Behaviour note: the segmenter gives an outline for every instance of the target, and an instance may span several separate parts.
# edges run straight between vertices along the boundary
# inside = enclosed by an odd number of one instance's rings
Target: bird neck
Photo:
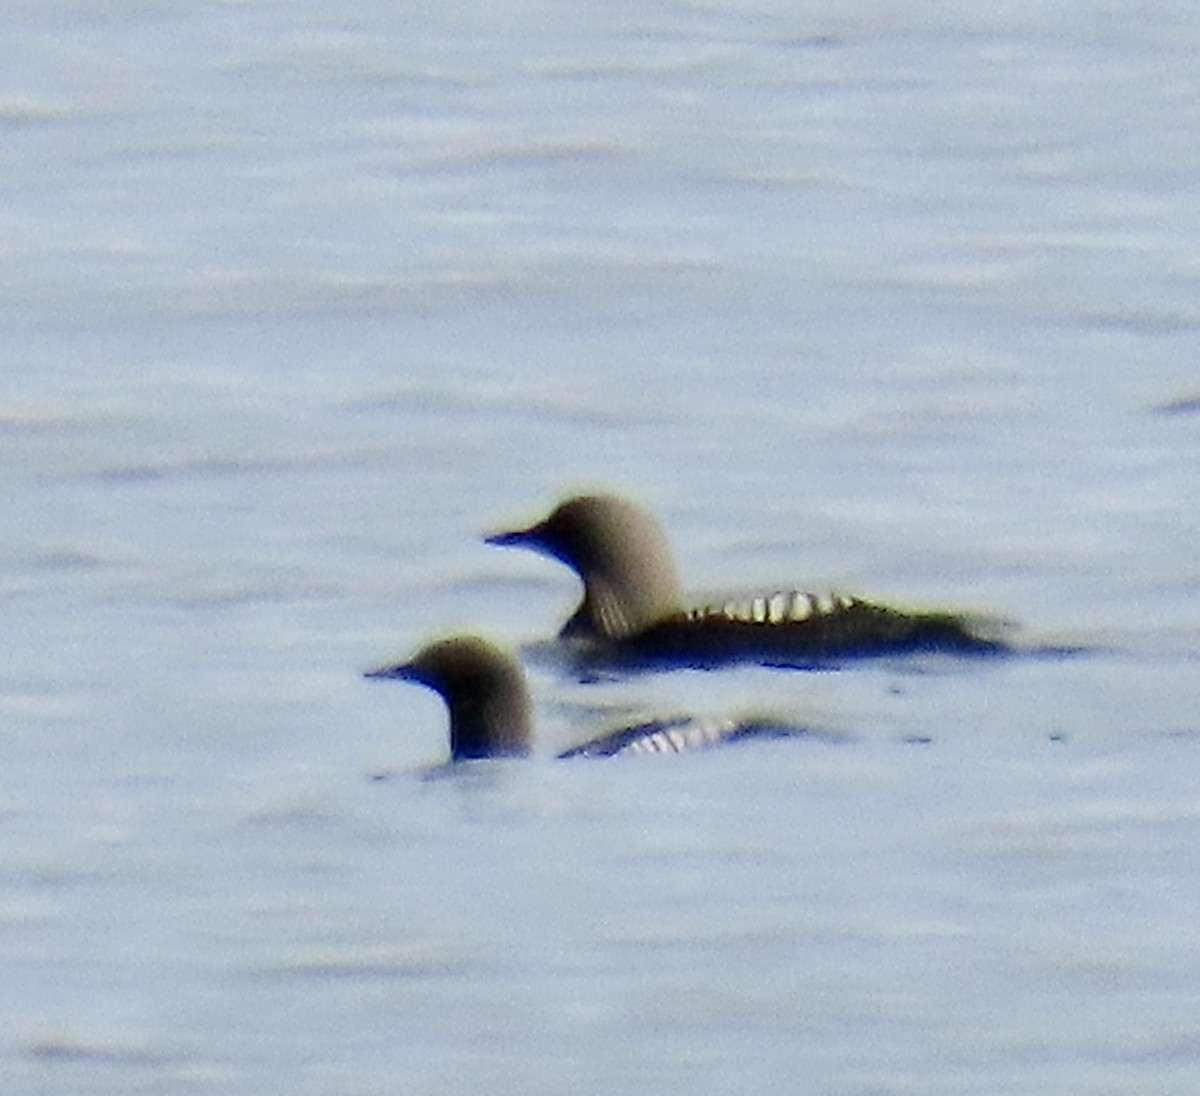
[[[611,640],[625,639],[682,610],[683,600],[676,568],[666,545],[643,544],[632,550],[611,553],[583,572],[584,598],[576,613],[564,629],[564,635],[590,635]]]
[[[454,760],[461,760],[501,756],[524,756],[530,752],[531,728],[529,699],[523,685],[503,682],[484,689],[461,693],[449,699],[451,752]]]

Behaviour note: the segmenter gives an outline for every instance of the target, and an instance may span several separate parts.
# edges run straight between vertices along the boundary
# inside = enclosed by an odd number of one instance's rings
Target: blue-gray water
[[[570,5],[74,2],[8,4],[0,18],[0,474],[6,513],[0,532],[0,1071],[6,1093],[722,1093],[771,1089],[820,1094],[1189,1093],[1200,1079],[1200,564],[1200,184],[1200,21],[1189,3],[1013,3],[951,11],[919,3]],[[577,595],[565,568],[479,541],[584,484],[625,489],[663,515],[690,589],[706,592],[800,584],[994,612],[1021,622],[1025,638],[1092,646],[1086,658],[869,664],[835,673],[675,673],[584,686],[531,661],[543,754],[636,713],[765,709],[833,733],[670,759],[496,765],[432,781],[414,773],[445,754],[445,714],[430,693],[358,674],[442,631],[474,627],[526,646],[552,632]]]

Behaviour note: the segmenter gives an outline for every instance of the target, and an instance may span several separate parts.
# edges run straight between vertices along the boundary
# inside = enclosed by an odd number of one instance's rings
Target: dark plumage
[[[543,520],[527,528],[487,537],[488,544],[525,547],[562,561],[578,573],[585,587],[582,602],[559,634],[584,639],[617,655],[660,663],[708,666],[724,662],[753,661],[782,665],[801,665],[838,658],[937,650],[968,654],[996,653],[1008,649],[1004,643],[979,631],[981,623],[950,612],[911,612],[869,602],[858,597],[786,591],[717,605],[689,606],[684,599],[668,540],[656,517],[636,503],[612,495],[587,495],[568,499]]]
[[[368,672],[368,678],[396,678],[416,682],[436,691],[446,703],[450,717],[450,746],[452,762],[494,757],[518,757],[530,754],[532,738],[529,695],[521,667],[513,655],[488,641],[472,636],[457,636],[427,645],[410,661]],[[806,733],[803,729],[768,720],[730,720],[708,721],[679,718],[650,721],[613,731],[560,753],[558,757],[607,757],[632,753],[679,753],[752,737],[783,737]]]
[[[474,636],[457,636],[432,643],[419,651],[411,661],[369,672],[369,678],[396,678],[416,682],[437,692],[445,702],[450,716],[450,749],[452,761],[505,756],[523,756],[529,753],[532,739],[529,696],[523,672],[514,657],[488,641]]]

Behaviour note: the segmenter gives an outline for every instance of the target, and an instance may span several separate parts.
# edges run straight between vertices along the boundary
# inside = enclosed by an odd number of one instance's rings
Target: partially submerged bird
[[[421,649],[411,660],[366,673],[367,678],[394,678],[412,681],[432,689],[443,698],[450,716],[450,752],[452,762],[498,757],[519,757],[529,755],[532,745],[531,705],[523,671],[513,654],[478,636],[462,635],[439,640]],[[753,737],[785,737],[806,733],[802,728],[766,719],[705,721],[675,718],[645,722],[616,730],[559,753],[557,757],[606,757],[635,753],[679,753]]]
[[[618,496],[599,494],[571,497],[533,526],[486,537],[487,544],[524,547],[567,563],[583,580],[584,598],[559,635],[581,639],[613,656],[664,664],[709,666],[726,662],[756,661],[772,665],[806,665],[831,659],[927,651],[978,654],[1006,652],[1007,644],[983,632],[983,622],[950,612],[912,612],[874,603],[855,596],[785,591],[712,605],[686,604],[666,534],[655,517],[642,506]]]
[[[524,675],[515,658],[492,643],[474,636],[457,636],[428,644],[409,661],[367,672],[368,678],[396,678],[421,684],[440,694],[448,709],[451,760],[457,761],[489,757],[526,756],[531,750],[531,706]]]

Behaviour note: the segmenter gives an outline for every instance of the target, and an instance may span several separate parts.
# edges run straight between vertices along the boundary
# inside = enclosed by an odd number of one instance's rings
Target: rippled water
[[[885,3],[629,7],[224,3],[9,4],[0,18],[1,217],[0,628],[0,1074],[15,1093],[713,1092],[772,1087],[815,1093],[1192,1093],[1200,1067],[1195,998],[1200,679],[1198,265],[1196,20],[1189,6],[1012,3],[978,13]],[[1086,645],[1084,658],[877,662],[827,673],[685,672],[581,684],[541,648],[578,596],[565,568],[480,541],[582,485],[621,488],[660,512],[697,595],[798,584],[992,612],[1019,622],[1028,641]],[[482,628],[526,651],[544,754],[644,714],[770,712],[829,733],[675,758],[499,764],[424,780],[446,749],[444,712],[431,694],[358,674],[456,628]]]

